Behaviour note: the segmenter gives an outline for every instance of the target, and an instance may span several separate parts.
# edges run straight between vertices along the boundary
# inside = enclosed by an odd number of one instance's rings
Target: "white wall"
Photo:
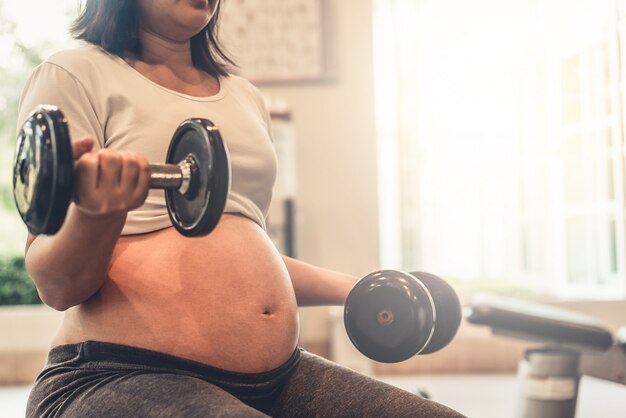
[[[329,0],[330,48],[335,69],[334,80],[318,83],[260,86],[261,90],[269,97],[286,99],[292,111],[296,137],[296,158],[298,183],[297,198],[299,223],[297,233],[297,254],[300,259],[320,266],[360,276],[379,268],[376,151],[376,140],[374,118],[374,99],[372,39],[372,0]],[[304,309],[303,314],[303,338],[319,339],[327,335],[325,329],[326,316],[324,309]]]
[[[336,75],[333,81],[281,86],[259,86],[266,96],[285,98],[291,107],[297,142],[298,209],[300,218],[298,250],[300,259],[324,266],[356,274],[364,273],[378,265],[376,157],[372,55],[371,0],[328,0],[331,34],[331,52],[335,59]]]

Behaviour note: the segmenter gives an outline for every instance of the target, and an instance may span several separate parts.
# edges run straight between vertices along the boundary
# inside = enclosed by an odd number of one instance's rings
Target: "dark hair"
[[[71,27],[71,32],[74,37],[99,46],[111,53],[118,55],[128,52],[141,56],[141,46],[138,34],[138,16],[136,0],[86,0],[79,17],[74,21]],[[202,70],[215,77],[228,76],[228,72],[225,63],[235,66],[237,65],[224,53],[218,41],[217,30],[221,2],[219,2],[213,17],[203,30],[191,38],[191,48],[192,62],[195,67]]]

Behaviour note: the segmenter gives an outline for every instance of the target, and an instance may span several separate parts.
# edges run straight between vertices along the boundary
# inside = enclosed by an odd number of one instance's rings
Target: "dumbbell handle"
[[[166,164],[152,163],[149,165],[151,171],[149,185],[150,189],[176,189],[183,195],[188,195],[193,192],[192,185],[192,173],[197,167],[196,159],[190,154],[177,164]]]

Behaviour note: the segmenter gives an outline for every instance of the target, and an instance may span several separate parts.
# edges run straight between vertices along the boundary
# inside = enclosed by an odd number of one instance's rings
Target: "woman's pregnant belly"
[[[280,255],[264,231],[251,220],[235,215],[224,215],[216,229],[204,238],[185,238],[172,228],[144,235],[122,237],[115,248],[108,277],[99,291],[83,304],[69,309],[54,345],[93,340],[111,342],[145,348],[187,358],[227,370],[243,372],[260,372],[274,368],[286,361],[296,347],[299,329],[296,300],[288,273]]]

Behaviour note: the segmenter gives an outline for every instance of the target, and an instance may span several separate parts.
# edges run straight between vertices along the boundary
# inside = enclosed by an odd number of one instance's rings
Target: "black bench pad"
[[[611,331],[601,323],[593,318],[576,312],[517,299],[485,294],[481,294],[472,299],[464,308],[464,315],[467,321],[471,323],[489,326],[495,334],[500,334],[528,340],[554,343],[559,345],[603,351],[607,350],[612,346],[613,340]]]

